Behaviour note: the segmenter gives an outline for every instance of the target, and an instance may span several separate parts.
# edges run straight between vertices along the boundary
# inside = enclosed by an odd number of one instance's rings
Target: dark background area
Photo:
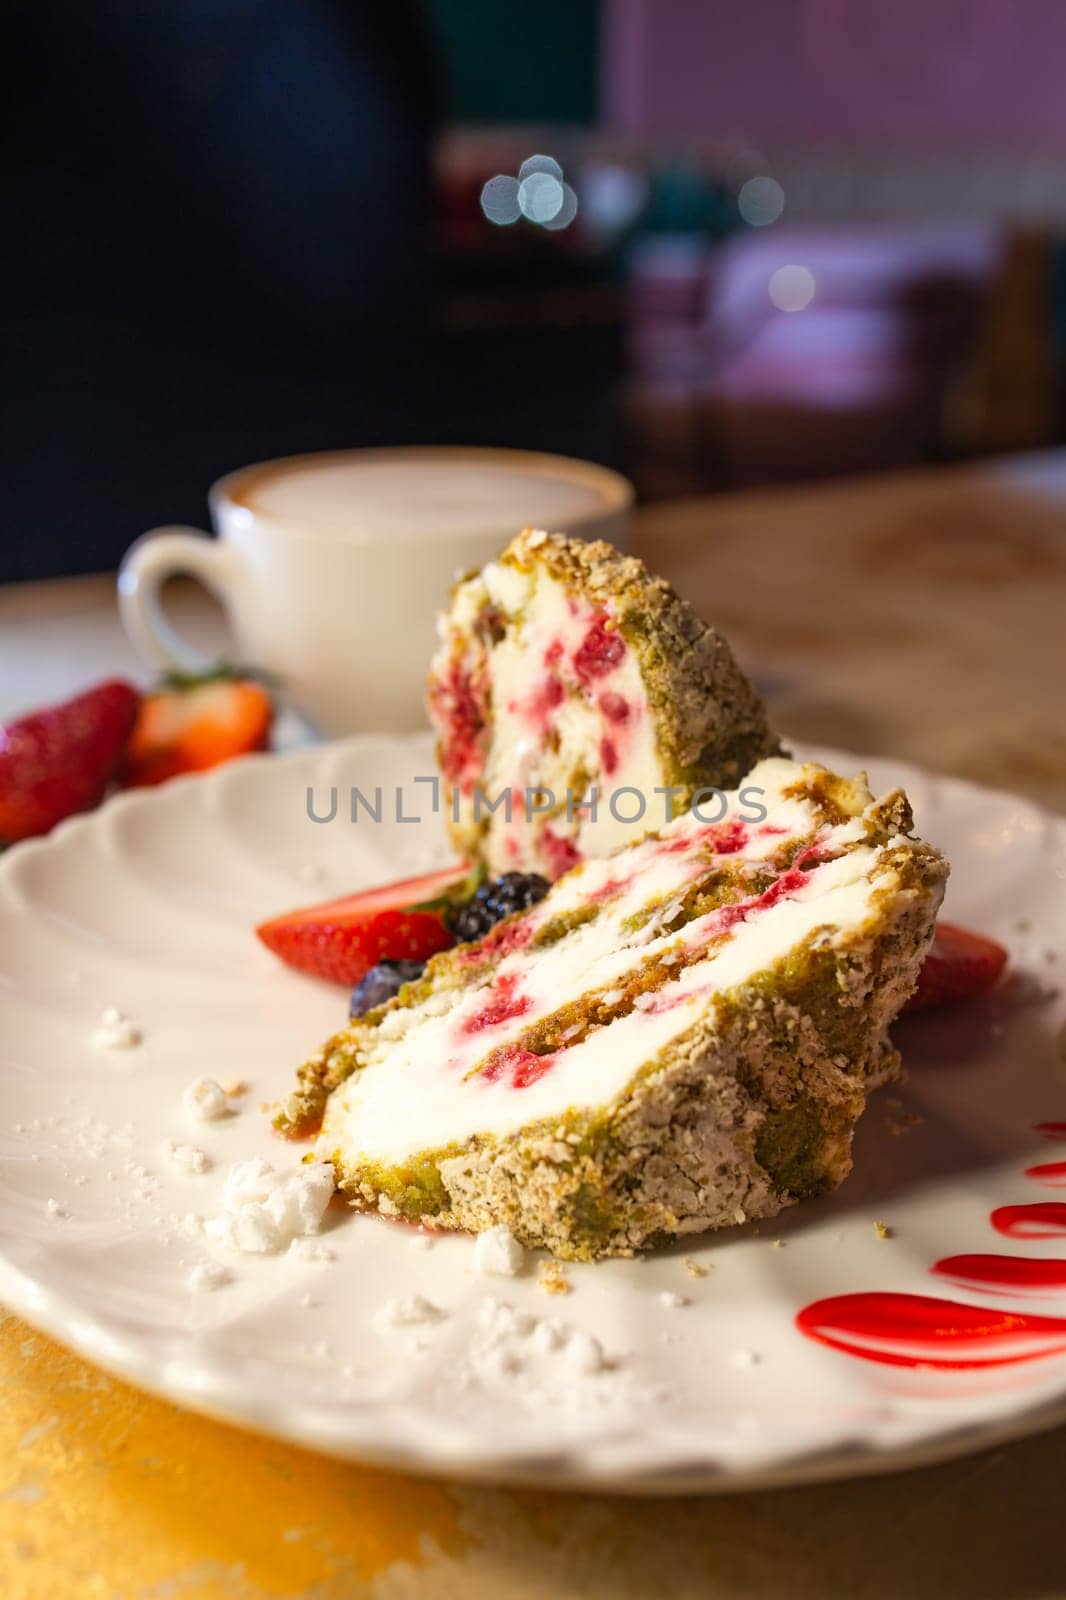
[[[739,10],[727,0],[388,0],[109,0],[10,0],[3,14],[3,191],[10,225],[0,298],[6,364],[0,581],[104,569],[149,525],[204,519],[207,484],[233,466],[289,452],[360,444],[446,442],[546,448],[622,467],[646,498],[818,477],[1058,442],[1066,295],[1058,241],[1066,122],[1053,65],[1066,45],[1066,14],[1044,0],[1026,10],[1024,60],[1014,24],[981,0],[956,0],[948,22],[912,0],[863,25],[861,5],[809,8],[773,0]],[[546,151],[559,161],[578,208],[569,227],[488,220],[480,203],[485,182]]]

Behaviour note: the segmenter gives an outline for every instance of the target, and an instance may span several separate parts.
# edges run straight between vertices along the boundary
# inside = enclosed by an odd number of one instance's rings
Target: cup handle
[[[118,602],[123,625],[136,650],[147,662],[167,670],[196,674],[208,670],[215,664],[181,637],[166,618],[160,592],[166,579],[179,573],[194,576],[225,604],[237,569],[233,553],[217,539],[201,531],[176,525],[150,530],[134,542],[123,559],[118,576]]]

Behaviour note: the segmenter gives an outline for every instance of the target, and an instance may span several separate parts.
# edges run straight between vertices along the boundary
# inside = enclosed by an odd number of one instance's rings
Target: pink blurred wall
[[[894,147],[1066,147],[1066,0],[606,0],[604,15],[603,119],[610,128],[664,135],[772,137],[812,145],[891,143]]]

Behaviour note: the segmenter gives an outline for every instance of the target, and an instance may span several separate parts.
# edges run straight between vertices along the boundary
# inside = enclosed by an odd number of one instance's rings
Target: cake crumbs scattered
[[[885,1125],[888,1132],[894,1137],[898,1137],[910,1132],[913,1128],[923,1125],[925,1120],[918,1112],[904,1112],[901,1116],[886,1118]]]
[[[93,1048],[100,1050],[126,1050],[135,1048],[143,1042],[143,1034],[134,1022],[117,1007],[108,1005],[101,1013],[97,1023],[90,1035],[90,1042]]]
[[[771,1248],[776,1249],[784,1249],[786,1246],[786,1241],[782,1239],[774,1239],[771,1243]]]
[[[475,1271],[481,1276],[515,1276],[522,1272],[525,1262],[524,1248],[505,1225],[498,1225],[478,1234],[475,1241],[474,1258]]]
[[[546,1293],[553,1295],[565,1295],[571,1292],[572,1286],[559,1263],[551,1260],[546,1260],[541,1263],[539,1270],[538,1287]]]
[[[874,1222],[874,1230],[876,1235],[879,1240],[887,1240],[893,1238],[893,1230],[884,1222],[879,1220]]]
[[[690,1277],[694,1279],[701,1279],[706,1277],[712,1269],[708,1266],[701,1264],[691,1257],[686,1257],[683,1261],[683,1265],[685,1270]]]

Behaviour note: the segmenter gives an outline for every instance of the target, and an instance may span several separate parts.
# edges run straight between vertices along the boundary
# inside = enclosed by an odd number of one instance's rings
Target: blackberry
[[[482,885],[471,900],[451,914],[449,921],[450,928],[459,942],[470,942],[481,938],[502,919],[516,912],[528,909],[544,897],[550,886],[547,880],[538,874],[509,872]]]
[[[349,1016],[353,1019],[361,1016],[392,999],[403,985],[420,977],[424,971],[425,963],[411,960],[382,960],[370,969],[352,991],[350,1001]]]

